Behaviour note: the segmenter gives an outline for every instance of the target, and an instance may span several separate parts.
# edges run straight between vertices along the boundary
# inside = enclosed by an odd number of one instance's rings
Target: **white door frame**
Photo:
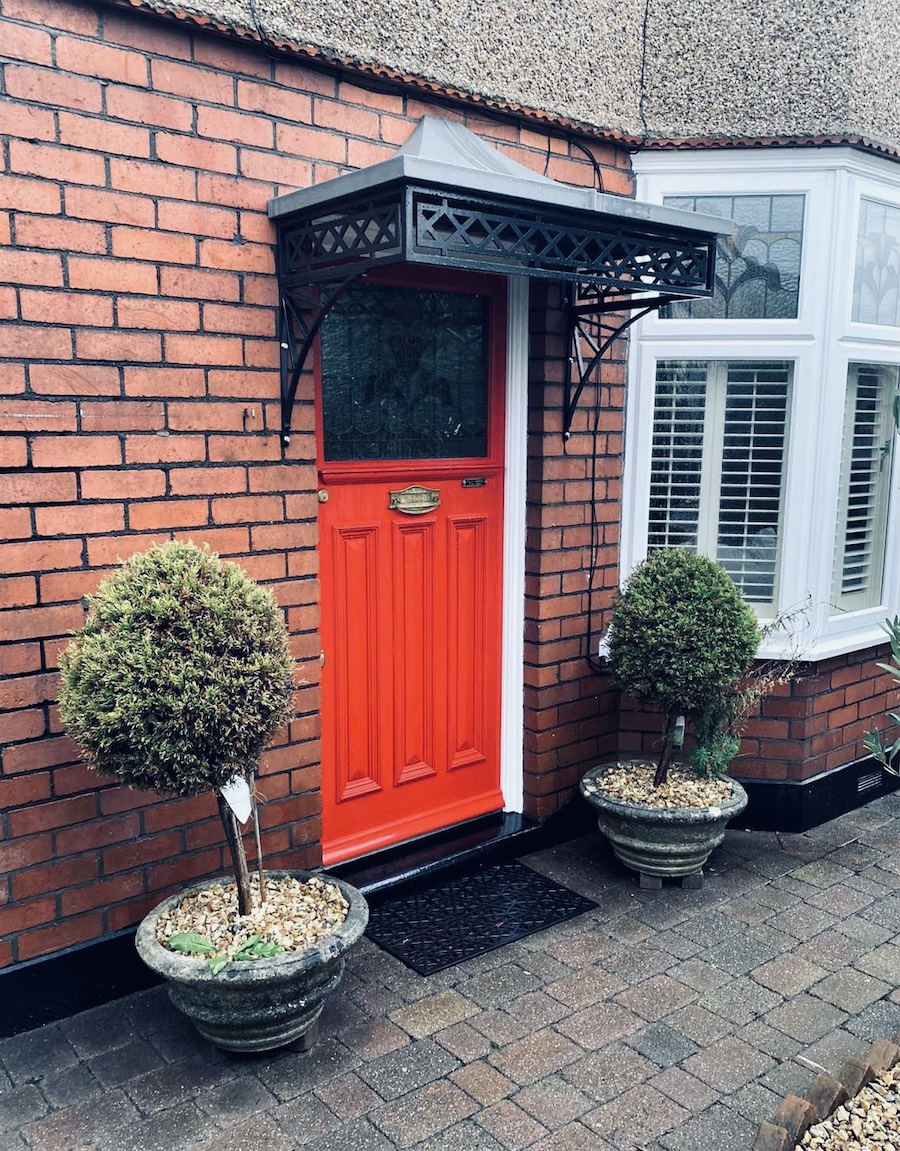
[[[502,619],[500,783],[506,812],[522,812],[524,797],[523,758],[524,740],[523,721],[526,491],[529,339],[528,341],[529,279],[523,276],[507,277],[508,296],[507,315],[504,516]]]

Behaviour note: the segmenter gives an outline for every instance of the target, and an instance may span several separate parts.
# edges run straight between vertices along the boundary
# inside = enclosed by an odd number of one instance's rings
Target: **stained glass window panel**
[[[900,275],[900,207],[862,198],[861,202],[852,305],[852,319],[857,322],[900,327],[900,293],[897,288]]]
[[[798,313],[800,268],[802,251],[805,196],[799,195],[671,196],[664,199],[666,206],[722,217],[737,224],[735,236],[719,236],[716,263],[716,289],[713,297],[674,303],[660,313],[663,318],[719,319],[797,318]]]
[[[366,283],[347,290],[322,325],[321,344],[324,456],[329,461],[469,458],[487,456],[488,394],[488,302],[485,296]]]

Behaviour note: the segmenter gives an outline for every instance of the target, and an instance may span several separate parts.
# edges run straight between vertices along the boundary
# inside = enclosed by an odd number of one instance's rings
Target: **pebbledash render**
[[[119,559],[170,537],[204,542],[273,590],[286,613],[297,663],[295,717],[261,763],[263,844],[270,867],[329,866],[487,815],[512,828],[538,823],[565,809],[587,767],[650,747],[656,730],[619,698],[597,653],[615,586],[650,547],[686,544],[722,558],[763,619],[789,613],[802,659],[794,678],[751,726],[734,771],[751,791],[750,823],[797,828],[881,793],[888,783],[864,756],[862,738],[891,704],[880,622],[900,609],[900,505],[890,412],[900,370],[898,61],[883,3],[777,2],[763,27],[736,3],[463,4],[452,22],[418,4],[290,2],[160,4],[3,0],[0,6],[0,745],[0,964],[8,968],[120,937],[168,893],[224,868],[212,798],[162,802],[94,777],[62,732],[56,708],[58,652],[85,617],[85,599]],[[663,301],[587,368],[600,322],[622,323],[603,278],[629,261],[647,261]],[[587,330],[573,321],[578,269],[591,261],[588,319]],[[718,246],[717,285],[703,283],[704,258]]]

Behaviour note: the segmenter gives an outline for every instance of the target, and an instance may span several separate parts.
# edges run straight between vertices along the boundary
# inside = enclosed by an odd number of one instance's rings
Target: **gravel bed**
[[[620,764],[604,772],[600,778],[601,787],[593,780],[585,784],[586,788],[623,802],[663,809],[672,809],[715,806],[732,797],[732,783],[730,779],[702,779],[689,769],[676,764],[670,767],[666,783],[657,789],[652,785],[656,767],[650,764]]]
[[[349,905],[337,886],[314,876],[304,882],[292,876],[266,877],[264,903],[260,900],[258,875],[251,876],[251,912],[245,916],[238,915],[236,883],[232,882],[217,883],[187,895],[174,909],[161,916],[157,924],[157,937],[162,946],[168,946],[171,936],[184,932],[195,932],[214,945],[218,951],[230,955],[239,950],[255,935],[290,952],[300,950],[332,933],[346,918]],[[197,955],[202,962],[207,956]]]

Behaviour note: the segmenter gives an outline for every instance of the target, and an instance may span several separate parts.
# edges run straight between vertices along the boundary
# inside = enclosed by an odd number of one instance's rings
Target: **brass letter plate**
[[[399,491],[390,491],[389,509],[394,510],[410,515],[417,515],[426,514],[440,506],[440,492],[417,485],[413,485]]]

